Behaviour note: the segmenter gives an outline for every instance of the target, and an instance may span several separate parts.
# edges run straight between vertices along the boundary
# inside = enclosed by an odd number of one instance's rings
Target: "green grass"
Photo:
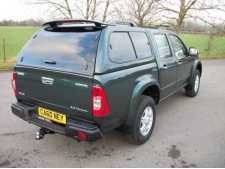
[[[184,41],[189,47],[195,47],[199,49],[200,53],[200,57],[204,59],[204,58],[208,59],[221,58],[225,58],[225,36],[218,36],[214,37],[211,44],[212,44],[211,50],[208,50],[209,35],[191,34],[182,34],[181,37]]]
[[[10,68],[15,62],[15,58],[28,39],[39,29],[36,27],[14,27],[0,26],[0,69],[5,68]],[[212,58],[225,58],[225,37],[215,37],[213,40],[212,44],[212,48],[209,52],[208,49],[208,45],[209,37],[208,35],[190,34],[182,34],[181,37],[184,41],[189,47],[195,47],[199,49],[200,51],[200,57],[204,59],[205,58],[209,59]],[[6,55],[7,63],[3,64],[3,47],[2,43],[4,38],[6,42]]]
[[[0,27],[0,61],[3,61],[3,43],[3,39],[5,39],[6,49],[5,47],[6,58],[7,60],[13,58],[15,58],[20,50],[24,45],[26,42],[38,29],[33,27],[12,27],[2,26],[4,27]]]
[[[15,63],[11,62],[8,62],[4,63],[0,63],[0,71],[12,70]]]

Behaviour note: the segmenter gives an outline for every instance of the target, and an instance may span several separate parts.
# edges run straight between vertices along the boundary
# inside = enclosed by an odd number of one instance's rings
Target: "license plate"
[[[38,107],[38,114],[39,116],[55,122],[62,124],[66,124],[67,120],[66,119],[66,115],[56,112],[55,112],[51,110],[40,107]]]

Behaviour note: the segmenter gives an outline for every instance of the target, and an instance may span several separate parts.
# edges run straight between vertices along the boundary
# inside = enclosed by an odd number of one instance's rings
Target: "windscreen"
[[[56,32],[43,30],[37,34],[33,39],[29,41],[22,51],[18,59],[17,64],[43,68],[59,70],[88,75],[92,75],[94,71],[95,58],[96,58],[98,43],[101,31],[70,32],[72,31],[66,32]]]

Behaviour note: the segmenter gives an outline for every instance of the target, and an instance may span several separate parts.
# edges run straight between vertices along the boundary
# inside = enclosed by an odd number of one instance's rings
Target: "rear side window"
[[[98,43],[101,31],[83,32],[52,32],[43,30],[26,45],[22,51],[20,59],[18,60],[18,64],[32,66],[37,67],[41,67],[55,70],[66,71],[82,74],[88,75],[92,75],[94,71],[94,65],[97,52]],[[55,64],[48,64],[49,61],[53,62]]]
[[[171,50],[169,45],[168,40],[165,34],[157,34],[155,35],[154,36],[154,37],[156,41],[159,53],[160,58],[163,58],[172,57],[172,55]]]
[[[149,41],[145,33],[141,32],[130,32],[131,37],[136,51],[137,53],[138,58],[145,58],[150,57],[152,56],[151,52],[150,45]]]
[[[136,58],[135,52],[130,38],[128,33],[126,32],[115,32],[110,35],[109,49],[109,55],[110,59],[114,62],[121,63],[123,63],[135,60]]]

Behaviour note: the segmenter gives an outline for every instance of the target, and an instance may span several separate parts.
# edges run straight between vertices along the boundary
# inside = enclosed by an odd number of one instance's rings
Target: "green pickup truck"
[[[199,93],[200,80],[202,73],[202,65],[198,57],[198,50],[194,48],[187,48],[180,38],[173,32],[158,29],[137,27],[132,24],[109,24],[86,20],[60,20],[49,22],[44,24],[40,31],[33,36],[18,55],[17,60],[12,77],[12,86],[17,102],[12,104],[11,109],[14,114],[26,121],[40,127],[36,137],[38,139],[43,138],[45,134],[52,133],[58,133],[70,136],[80,141],[94,141],[102,137],[104,133],[108,132],[114,129],[123,128],[123,132],[128,132],[135,144],[144,144],[150,137],[154,127],[156,117],[155,106],[159,104],[164,99],[181,89],[185,89],[186,96],[195,97]]]

